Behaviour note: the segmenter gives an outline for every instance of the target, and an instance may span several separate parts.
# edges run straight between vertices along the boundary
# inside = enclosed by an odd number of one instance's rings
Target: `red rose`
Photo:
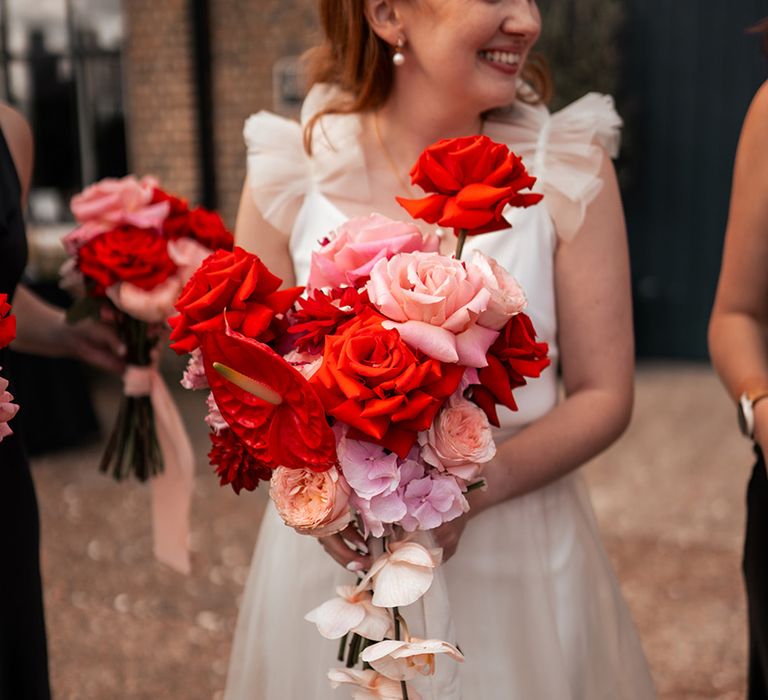
[[[6,346],[16,337],[16,317],[10,313],[11,309],[11,305],[7,302],[8,294],[0,294],[0,349]]]
[[[379,444],[405,458],[416,440],[418,432],[429,428],[437,411],[458,386],[465,368],[455,364],[446,364],[410,350],[396,330],[385,330],[380,323],[384,319],[369,308],[340,329],[338,335],[326,336],[323,363],[310,381],[329,414],[352,427],[349,437]]]
[[[167,237],[171,239],[184,236],[177,232],[186,225],[186,219],[189,212],[188,204],[186,200],[167,193],[159,188],[155,188],[153,195],[152,204],[163,202],[169,203],[169,212],[163,224],[163,232]]]
[[[243,488],[248,491],[253,491],[258,485],[260,481],[270,481],[272,472],[268,465],[262,463],[251,454],[245,445],[232,430],[224,430],[220,434],[210,433],[212,447],[208,454],[209,462],[216,467],[216,473],[219,477],[221,487],[230,484],[237,495]]]
[[[78,250],[77,264],[79,269],[86,278],[94,283],[91,292],[94,296],[104,295],[105,289],[118,282],[125,281],[147,291],[152,289],[163,282],[176,272],[177,268],[169,256],[167,249],[167,240],[154,229],[144,229],[128,225],[124,225],[96,236],[86,243]]]
[[[421,187],[430,196],[420,199],[406,199],[398,197],[397,201],[413,216],[433,224],[465,231],[469,236],[499,230],[510,226],[501,215],[507,204],[526,208],[542,200],[541,194],[519,192],[531,187],[536,179],[528,174],[520,158],[504,145],[496,143],[485,135],[441,140],[426,149],[411,170],[412,183]]]
[[[215,331],[223,331],[226,325],[248,337],[269,343],[280,333],[282,321],[275,316],[284,314],[293,304],[302,291],[300,287],[277,291],[282,281],[270,272],[258,257],[240,248],[235,248],[233,252],[218,250],[207,258],[188,281],[175,305],[180,314],[168,320],[173,329],[170,337],[172,348],[179,354],[190,352],[199,346],[203,335]]]
[[[525,313],[518,313],[509,320],[487,354],[488,366],[477,370],[481,386],[474,386],[472,392],[472,400],[483,409],[492,424],[498,427],[499,423],[495,405],[500,404],[512,410],[517,410],[517,405],[513,397],[513,389],[526,385],[526,377],[537,378],[550,363],[547,342],[536,342],[536,333],[531,319]]]
[[[287,329],[288,333],[296,335],[294,346],[301,352],[317,353],[321,351],[325,337],[336,332],[337,328],[359,314],[369,303],[366,291],[349,287],[332,289],[328,294],[316,288],[309,298],[301,298],[297,300],[298,310],[291,315],[292,325]]]
[[[231,251],[234,244],[233,234],[227,230],[222,219],[218,213],[198,206],[187,214],[186,229],[182,235],[193,238],[211,250],[223,249]]]
[[[169,213],[163,224],[163,233],[170,240],[187,237],[194,239],[211,250],[224,249],[231,251],[234,244],[233,236],[227,229],[219,214],[200,207],[190,209],[186,200],[167,193],[159,189],[155,188],[152,203],[169,202]]]

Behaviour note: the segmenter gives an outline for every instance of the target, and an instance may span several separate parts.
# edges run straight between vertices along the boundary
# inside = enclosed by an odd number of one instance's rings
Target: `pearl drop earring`
[[[401,52],[405,44],[403,37],[398,37],[396,47],[392,59],[393,64],[397,67],[402,66],[405,62],[405,55]]]

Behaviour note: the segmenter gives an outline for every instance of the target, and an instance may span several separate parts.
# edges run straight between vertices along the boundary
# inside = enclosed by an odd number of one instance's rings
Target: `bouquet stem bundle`
[[[117,419],[107,444],[99,466],[101,472],[110,474],[118,481],[133,475],[143,482],[163,471],[163,461],[157,437],[154,411],[149,393],[150,387],[143,387],[136,394],[127,383],[126,391],[122,397]],[[158,334],[151,332],[149,324],[117,311],[117,329],[127,348],[127,375],[138,368],[150,373],[154,367],[153,350],[158,342]]]

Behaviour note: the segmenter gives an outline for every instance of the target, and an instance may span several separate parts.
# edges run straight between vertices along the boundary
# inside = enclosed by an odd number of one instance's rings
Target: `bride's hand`
[[[448,522],[437,528],[433,532],[433,536],[437,545],[443,549],[443,562],[447,561],[455,554],[462,534],[468,520],[468,514],[465,514],[460,517]]]
[[[365,540],[354,525],[350,525],[341,532],[327,537],[317,539],[330,556],[342,566],[351,571],[356,572],[365,571],[370,568],[371,561]]]

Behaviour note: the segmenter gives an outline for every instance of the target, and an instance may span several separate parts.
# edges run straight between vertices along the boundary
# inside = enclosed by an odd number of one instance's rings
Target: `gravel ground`
[[[207,438],[202,428],[202,395],[175,390],[200,459],[193,511],[194,574],[184,578],[152,561],[148,490],[135,483],[117,484],[95,471],[101,445],[35,459],[33,466],[42,515],[42,549],[53,688],[57,700],[209,700],[221,698],[236,616],[266,492],[236,496],[228,489],[220,489],[206,466]],[[734,412],[710,369],[703,365],[644,365],[639,369],[635,415],[631,428],[613,448],[585,468],[607,547],[636,620],[661,698],[668,700],[735,699],[744,696],[746,641],[744,601],[740,572],[740,551],[744,516],[743,495],[751,459],[748,447],[736,433]],[[103,379],[96,386],[97,407],[105,425],[109,426],[116,407],[117,383]]]

